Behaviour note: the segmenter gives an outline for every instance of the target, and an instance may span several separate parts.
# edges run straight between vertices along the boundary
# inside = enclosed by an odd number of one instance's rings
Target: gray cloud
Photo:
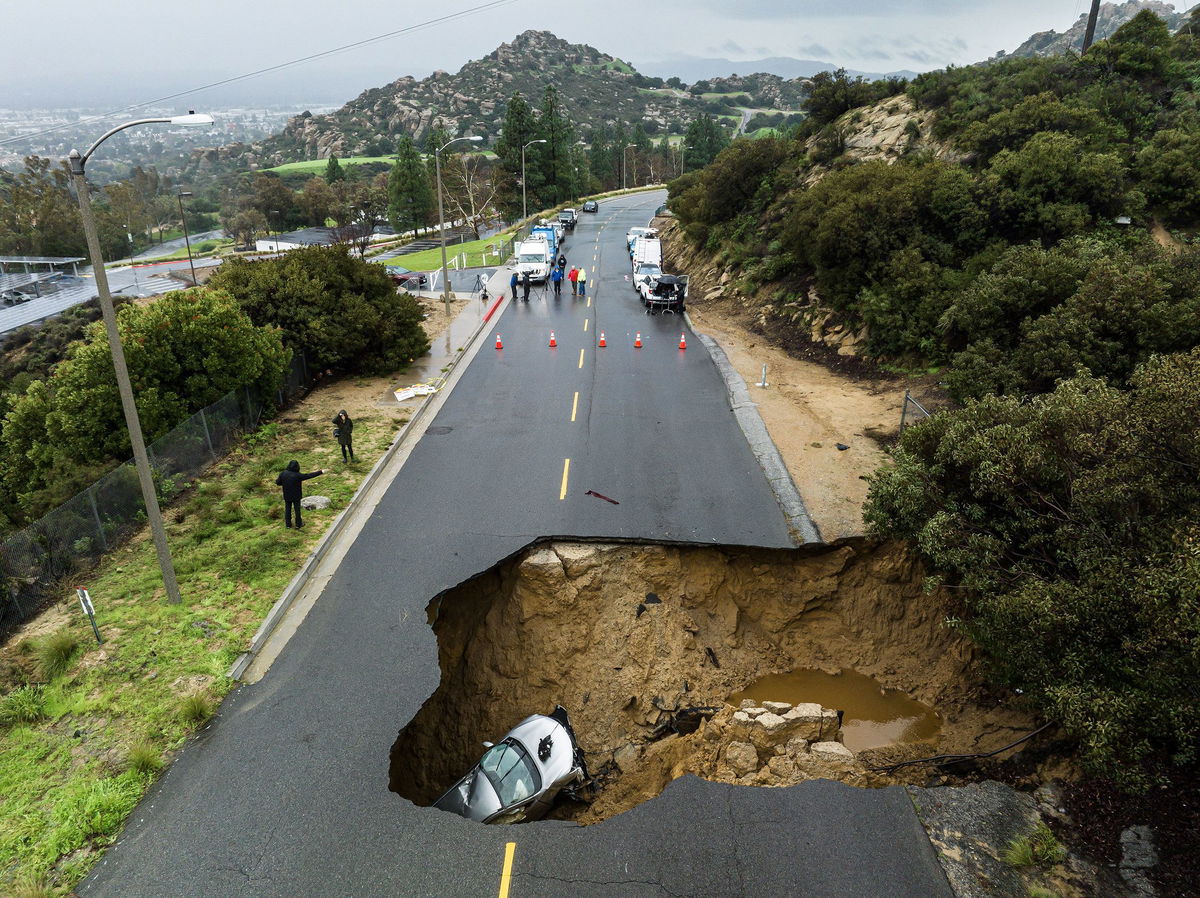
[[[732,4],[726,0],[683,0],[679,5],[691,8],[702,7],[712,10],[728,18],[764,20],[794,20],[804,17],[818,16],[827,17],[866,16],[883,17],[894,16],[951,14],[960,12],[963,7],[961,0],[857,0],[853,3],[842,0],[757,0],[753,2]]]
[[[802,45],[796,48],[798,53],[802,56],[809,56],[821,58],[828,57],[833,55],[832,51],[824,45],[819,43],[813,43]]]

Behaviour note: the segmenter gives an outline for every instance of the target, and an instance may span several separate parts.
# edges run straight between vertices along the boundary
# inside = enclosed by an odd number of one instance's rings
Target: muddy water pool
[[[742,691],[730,696],[729,702],[736,706],[743,700],[788,702],[794,704],[809,702],[843,711],[842,733],[845,746],[855,752],[894,744],[932,739],[938,735],[942,723],[934,709],[912,699],[902,691],[882,687],[877,681],[854,670],[846,669],[834,675],[820,670],[802,669],[792,672],[765,676]]]

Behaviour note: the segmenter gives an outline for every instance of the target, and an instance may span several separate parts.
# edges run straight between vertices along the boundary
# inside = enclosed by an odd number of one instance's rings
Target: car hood
[[[482,823],[501,808],[499,798],[490,781],[475,767],[435,802],[434,807]]]

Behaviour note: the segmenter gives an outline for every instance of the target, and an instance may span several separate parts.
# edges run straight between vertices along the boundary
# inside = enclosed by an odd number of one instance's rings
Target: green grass
[[[336,456],[321,413],[310,423],[306,403],[321,404],[320,391],[265,429],[252,444],[244,442],[164,511],[184,604],[167,606],[152,542],[143,534],[106,558],[87,580],[105,643],[97,647],[85,618],[73,606],[73,592],[61,598],[72,614],[66,630],[80,645],[69,665],[45,684],[12,689],[0,702],[0,895],[13,894],[19,882],[52,883],[57,893],[72,889],[118,835],[125,819],[154,779],[158,761],[180,747],[197,727],[197,714],[182,714],[189,695],[201,692],[213,704],[234,686],[225,675],[315,544],[393,438],[398,424],[386,413],[356,415],[357,463],[345,467]],[[276,475],[293,456],[304,460],[307,468],[327,467],[329,473],[310,483],[310,491],[331,497],[330,511],[309,513],[306,530],[284,530]],[[1,648],[3,659],[24,662],[21,645],[11,643]],[[45,640],[32,640],[24,647],[36,655]]]
[[[779,130],[773,127],[762,127],[753,131],[745,132],[745,136],[753,139],[757,139],[767,137],[776,137],[780,136]]]
[[[214,712],[213,704],[210,698],[202,693],[186,695],[180,703],[179,716],[185,723],[194,724],[200,724],[208,720]]]
[[[80,636],[68,630],[60,630],[45,637],[37,643],[34,652],[37,665],[42,678],[48,681],[63,674],[67,669],[80,645]]]
[[[497,264],[503,261],[503,257],[498,257],[486,252],[488,245],[498,245],[511,238],[511,234],[500,234],[484,239],[446,246],[447,264],[455,257],[467,253],[467,267],[478,267]],[[441,249],[434,249],[387,259],[384,264],[398,265],[414,271],[430,271],[441,267]]]
[[[1065,858],[1066,852],[1045,822],[1039,822],[1032,832],[1025,836],[1016,838],[1010,841],[1003,854],[1003,860],[1012,867],[1025,867],[1057,864]]]
[[[323,175],[328,164],[328,159],[318,159],[283,164],[264,170],[274,172],[280,175],[294,175],[298,174],[317,175]],[[395,161],[395,155],[386,156],[363,156],[339,158],[339,165],[344,169],[348,166],[355,166],[364,164],[381,163],[391,166]],[[480,150],[475,153],[490,159],[497,158],[495,153],[488,150]],[[444,153],[442,159],[444,163],[446,157]],[[428,154],[422,154],[431,158]]]

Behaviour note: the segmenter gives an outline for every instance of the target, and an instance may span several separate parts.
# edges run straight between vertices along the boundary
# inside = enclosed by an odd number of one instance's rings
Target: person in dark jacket
[[[283,496],[285,503],[285,526],[291,529],[293,507],[295,512],[295,526],[300,529],[303,525],[301,514],[302,482],[321,475],[325,472],[321,470],[306,474],[300,473],[299,461],[293,460],[288,463],[287,468],[278,475],[276,484],[282,487]]]
[[[514,270],[510,279],[510,285],[512,293],[512,299],[515,303],[517,299],[517,289],[519,281],[519,276],[516,270]]]
[[[527,302],[529,299],[531,289],[532,281],[529,271],[525,271],[522,276],[523,299]]]
[[[556,298],[560,296],[562,287],[563,271],[562,267],[556,267],[551,274],[551,279],[553,284],[554,292]]]
[[[354,454],[352,444],[353,421],[343,409],[331,420],[335,427],[335,435],[340,445],[344,461],[354,461]]]

